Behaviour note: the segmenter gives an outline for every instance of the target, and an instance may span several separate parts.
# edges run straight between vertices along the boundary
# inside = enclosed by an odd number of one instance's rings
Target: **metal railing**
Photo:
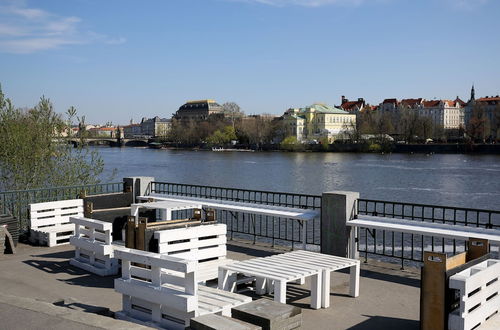
[[[122,192],[124,188],[123,182],[110,183],[87,185],[67,186],[46,188],[36,189],[0,192],[0,213],[4,214],[8,213],[14,216],[18,219],[21,232],[27,229],[29,221],[29,204],[34,203],[44,202],[78,198],[83,192],[86,195],[92,195],[109,193]]]
[[[151,193],[156,193],[215,199],[250,203],[319,210],[321,206],[321,196],[280,192],[276,192],[222,187],[160,182],[152,182],[150,188]],[[258,238],[273,245],[293,246],[293,244],[302,242],[300,235],[301,229],[298,222],[276,217],[260,215],[251,215],[242,213],[217,210],[217,221],[227,224],[228,232],[228,237],[249,239],[254,241]],[[306,241],[308,249],[314,249],[319,250],[321,225],[319,217],[312,221],[308,221],[306,225]]]
[[[421,221],[495,229],[500,229],[500,211],[432,205],[362,199],[358,199],[358,214],[404,219],[411,221]],[[372,230],[365,228],[359,228],[358,245],[358,251],[365,254],[366,261],[369,254],[388,258],[399,259],[403,268],[406,261],[413,262],[423,262],[423,251],[430,251],[454,254],[466,251],[466,242],[462,240],[439,238],[407,233],[393,232],[389,230]]]

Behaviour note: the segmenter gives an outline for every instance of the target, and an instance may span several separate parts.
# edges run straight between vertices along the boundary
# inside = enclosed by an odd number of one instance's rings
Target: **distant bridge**
[[[148,146],[149,138],[116,138],[100,137],[95,138],[83,138],[83,142],[88,145],[106,145],[119,147],[126,146]],[[67,141],[75,146],[77,146],[82,143],[82,139],[78,138],[72,138]]]

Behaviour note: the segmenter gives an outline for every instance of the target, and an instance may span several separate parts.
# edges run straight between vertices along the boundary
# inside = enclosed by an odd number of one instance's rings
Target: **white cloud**
[[[29,8],[25,6],[23,2],[11,1],[10,3],[0,6],[0,52],[26,54],[47,50],[56,49],[64,46],[93,43],[96,42],[110,44],[120,44],[126,41],[124,38],[112,38],[102,34],[98,34],[91,31],[84,31],[81,26],[82,21],[79,17],[71,16],[62,16],[36,8]]]

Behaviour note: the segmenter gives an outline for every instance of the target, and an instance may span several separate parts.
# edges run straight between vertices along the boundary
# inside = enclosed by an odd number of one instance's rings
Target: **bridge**
[[[84,138],[83,140],[86,145],[107,145],[115,147],[130,146],[147,146],[149,142],[149,138],[122,138],[100,137],[93,138]],[[71,138],[67,141],[72,144],[76,147],[82,143],[82,139],[78,138]]]

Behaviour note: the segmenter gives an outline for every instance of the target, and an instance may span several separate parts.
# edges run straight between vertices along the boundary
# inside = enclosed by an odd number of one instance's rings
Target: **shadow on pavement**
[[[380,329],[389,330],[393,329],[395,330],[406,329],[404,330],[419,329],[420,327],[420,322],[416,320],[412,320],[380,316],[376,316],[362,315],[370,318],[369,319],[352,327],[348,328],[350,330],[365,330]]]
[[[64,259],[68,260],[74,257],[75,255],[75,251],[73,250],[69,250],[67,251],[63,251],[50,253],[35,255],[31,255],[31,257],[38,258],[47,258]]]

